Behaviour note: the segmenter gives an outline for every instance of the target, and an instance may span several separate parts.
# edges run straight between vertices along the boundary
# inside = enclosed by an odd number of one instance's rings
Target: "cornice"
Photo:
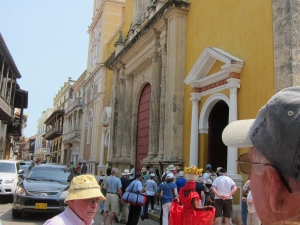
[[[171,8],[180,8],[186,10],[188,10],[190,6],[190,3],[184,1],[172,0],[168,0],[158,11],[154,16],[149,19],[149,20],[141,29],[124,47],[119,53],[118,55],[115,55],[115,51],[112,53],[110,57],[106,60],[105,65],[105,66],[111,70],[114,66],[129,49],[131,49],[136,42],[147,33],[148,30],[152,28],[157,21],[161,19],[166,11]]]

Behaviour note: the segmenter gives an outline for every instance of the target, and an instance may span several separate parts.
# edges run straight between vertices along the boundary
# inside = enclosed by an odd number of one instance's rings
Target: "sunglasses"
[[[250,162],[248,157],[248,153],[246,153],[242,155],[236,161],[238,164],[241,171],[245,174],[251,174],[251,165],[269,166],[273,167],[278,173],[279,174],[281,179],[283,183],[287,189],[289,193],[292,193],[292,190],[289,185],[285,178],[279,173],[275,166],[271,164],[267,163],[260,163]]]

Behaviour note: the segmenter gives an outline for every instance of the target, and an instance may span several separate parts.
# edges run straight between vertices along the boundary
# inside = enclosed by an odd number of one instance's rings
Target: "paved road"
[[[0,219],[2,223],[2,225],[24,225],[22,224],[31,225],[41,225],[48,219],[54,216],[56,214],[34,213],[36,214],[30,213],[23,213],[22,218],[20,219],[16,219],[12,218],[12,211],[11,213],[12,204],[7,199],[3,200],[1,195],[0,200]],[[159,223],[149,219],[150,220],[139,221],[138,225],[158,225]],[[94,219],[95,221],[94,225],[100,225],[102,221],[102,216],[100,213],[100,209]],[[114,222],[113,225],[118,225],[119,223]],[[107,223],[108,225],[108,221],[107,219]]]

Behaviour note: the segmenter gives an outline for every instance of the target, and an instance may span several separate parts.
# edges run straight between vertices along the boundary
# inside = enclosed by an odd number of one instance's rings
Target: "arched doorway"
[[[140,97],[138,109],[137,124],[137,134],[136,155],[136,171],[141,171],[142,167],[141,161],[147,156],[149,145],[149,136],[150,114],[151,92],[151,85],[148,83],[143,89]]]
[[[218,167],[222,167],[227,169],[227,146],[225,146],[222,140],[222,133],[224,129],[228,124],[229,112],[229,108],[226,102],[219,100],[213,107],[209,115],[208,124],[209,122],[208,143],[208,161],[212,166],[214,171]]]

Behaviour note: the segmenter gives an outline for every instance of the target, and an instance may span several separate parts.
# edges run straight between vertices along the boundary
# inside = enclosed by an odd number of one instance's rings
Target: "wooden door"
[[[142,168],[142,164],[139,162],[141,161],[147,156],[149,145],[149,137],[150,113],[151,91],[151,85],[147,84],[144,88],[141,94],[139,102],[137,121],[137,135],[136,156],[136,173],[138,173]]]

